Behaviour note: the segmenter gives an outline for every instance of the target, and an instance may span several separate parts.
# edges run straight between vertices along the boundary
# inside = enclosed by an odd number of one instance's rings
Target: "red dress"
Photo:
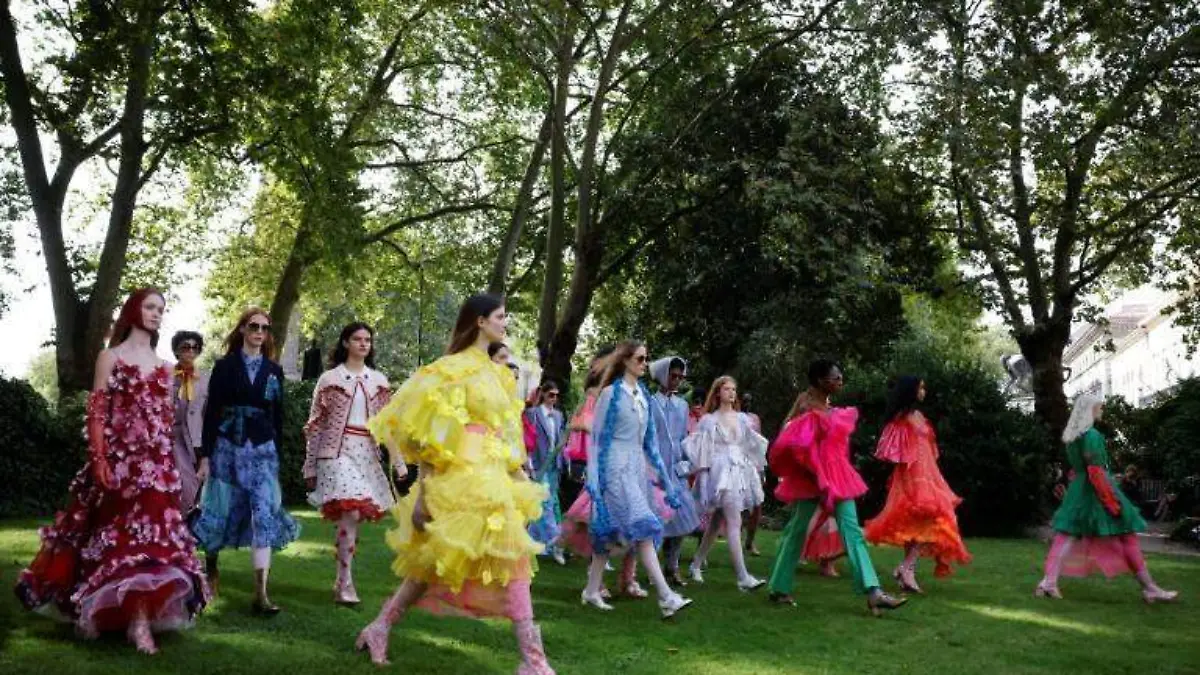
[[[15,592],[27,608],[58,615],[75,622],[83,636],[96,637],[100,632],[125,630],[139,607],[143,607],[154,632],[187,627],[206,603],[207,587],[194,550],[194,540],[183,519],[179,501],[181,486],[172,451],[173,408],[170,371],[163,365],[144,375],[137,366],[118,360],[108,382],[107,397],[110,402],[104,432],[108,445],[108,462],[118,487],[108,491],[94,480],[89,459],[69,485],[69,506],[55,516],[54,524],[41,529],[42,547],[29,568],[21,573]]]
[[[948,487],[937,466],[938,449],[933,427],[920,412],[913,412],[887,424],[878,443],[876,457],[897,464],[889,481],[889,492],[884,508],[876,517],[864,524],[864,535],[870,543],[902,546],[916,542],[922,555],[936,560],[935,576],[948,576],[952,573],[951,563],[965,564],[971,561],[958,529],[955,508],[963,501]]]

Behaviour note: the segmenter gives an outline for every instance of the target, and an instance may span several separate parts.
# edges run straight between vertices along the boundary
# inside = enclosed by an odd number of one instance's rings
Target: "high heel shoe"
[[[693,601],[676,593],[672,594],[658,602],[663,619],[667,619],[672,617],[677,613],[690,605]]]
[[[1048,598],[1058,600],[1064,599],[1057,587],[1052,585],[1047,584],[1043,581],[1038,584],[1034,592],[1034,597],[1039,598]]]
[[[649,594],[639,585],[637,581],[631,581],[624,587],[623,591],[624,595],[631,598],[640,599],[646,598]]]
[[[898,567],[893,572],[893,577],[900,586],[903,591],[918,594],[923,594],[922,590],[918,585],[910,569],[903,567]]]
[[[337,581],[333,588],[333,599],[335,604],[347,607],[357,607],[361,602],[352,581]]]
[[[689,566],[689,575],[692,582],[703,585],[704,581],[702,570],[702,566],[698,566],[693,563],[693,564]]]
[[[880,589],[875,589],[875,592],[869,594],[867,600],[868,609],[873,616],[878,617],[882,616],[882,610],[894,610],[906,604],[908,598],[896,598],[884,592]]]
[[[1144,601],[1148,604],[1153,604],[1157,602],[1164,602],[1168,603],[1176,601],[1178,595],[1178,591],[1168,591],[1160,588],[1156,588],[1142,593]]]
[[[772,591],[768,596],[768,601],[774,604],[796,607],[796,603],[794,598],[790,594],[777,592]]]
[[[390,630],[388,625],[379,621],[373,621],[361,631],[356,641],[355,646],[357,651],[368,651],[372,662],[380,666],[385,666],[391,664],[387,657],[388,641]]]
[[[737,582],[737,587],[740,592],[746,593],[754,591],[764,586],[767,582],[764,580],[751,576],[746,579]]]
[[[588,593],[586,589],[581,594],[581,604],[587,606],[591,606],[602,611],[610,611],[614,608],[607,603],[599,593],[593,595]]]

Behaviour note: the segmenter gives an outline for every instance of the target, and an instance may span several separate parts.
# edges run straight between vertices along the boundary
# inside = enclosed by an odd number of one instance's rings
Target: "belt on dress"
[[[371,437],[371,433],[366,427],[347,425],[344,429],[344,434],[350,436]]]
[[[245,420],[263,417],[267,414],[265,409],[253,406],[228,406],[223,411],[221,424],[218,430],[227,434],[232,433],[232,440],[235,445],[241,446],[245,441]]]

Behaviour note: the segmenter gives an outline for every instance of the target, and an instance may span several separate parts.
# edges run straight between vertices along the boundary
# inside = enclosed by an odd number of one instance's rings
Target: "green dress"
[[[1061,505],[1052,518],[1052,526],[1055,531],[1077,537],[1095,537],[1116,536],[1143,531],[1147,526],[1137,507],[1126,497],[1112,477],[1103,436],[1093,427],[1066,446],[1068,462],[1074,474]],[[1120,513],[1116,516],[1111,515],[1104,507],[1088,476],[1088,466],[1101,467],[1121,508]]]

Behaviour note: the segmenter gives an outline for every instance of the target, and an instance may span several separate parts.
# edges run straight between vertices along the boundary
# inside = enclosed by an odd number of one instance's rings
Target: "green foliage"
[[[0,484],[6,486],[0,492],[0,516],[44,514],[61,507],[67,484],[82,465],[86,457],[86,443],[83,438],[83,407],[81,398],[63,402],[58,412],[54,411],[48,402],[25,381],[0,377]]]
[[[976,361],[940,349],[934,336],[910,329],[892,345],[888,357],[877,365],[858,368],[848,365],[845,401],[859,406],[861,415],[853,443],[854,460],[872,489],[859,503],[865,519],[879,510],[886,496],[891,465],[872,459],[884,422],[889,379],[902,375],[914,375],[925,379],[928,395],[921,408],[937,430],[940,451],[939,466],[951,488],[964,500],[957,512],[963,533],[972,536],[1016,535],[1045,515],[1050,486],[1049,458],[1055,457],[1057,447],[1031,416],[1013,408],[1001,393],[996,376]]]
[[[315,381],[304,381],[300,382],[288,380],[284,384],[284,396],[283,437],[278,444],[277,450],[279,458],[279,479],[285,505],[300,505],[306,503],[306,490],[302,470],[306,452],[306,442],[303,433],[303,427],[308,417]]]
[[[904,325],[902,291],[925,287],[946,255],[934,242],[926,213],[926,195],[884,161],[883,141],[871,122],[847,107],[820,76],[807,71],[798,53],[784,50],[773,54],[735,83],[728,100],[712,107],[698,129],[681,143],[663,143],[664,129],[691,118],[695,100],[712,100],[728,83],[716,78],[673,93],[680,98],[664,101],[665,114],[642,122],[621,155],[661,157],[666,167],[645,177],[655,188],[619,204],[641,223],[668,222],[671,212],[685,211],[669,234],[653,241],[620,271],[619,285],[601,291],[596,314],[602,341],[630,335],[645,336],[655,354],[679,353],[693,362],[692,377],[702,387],[719,374],[732,373],[755,392],[763,417],[777,423],[801,384],[808,359],[828,353],[844,359],[874,361]],[[622,234],[637,243],[639,230],[632,225]]]
[[[42,396],[52,407],[57,404],[59,396],[56,359],[54,349],[43,349],[34,356],[29,365],[27,380],[30,386]]]
[[[1179,383],[1171,395],[1146,408],[1134,408],[1122,399],[1109,399],[1105,406],[1105,415],[1101,422],[1108,434],[1118,468],[1136,464],[1142,477],[1165,480],[1169,491],[1179,496],[1173,511],[1178,514],[1192,513],[1200,506],[1200,448],[1196,441],[1200,434],[1200,379],[1192,378]]]

